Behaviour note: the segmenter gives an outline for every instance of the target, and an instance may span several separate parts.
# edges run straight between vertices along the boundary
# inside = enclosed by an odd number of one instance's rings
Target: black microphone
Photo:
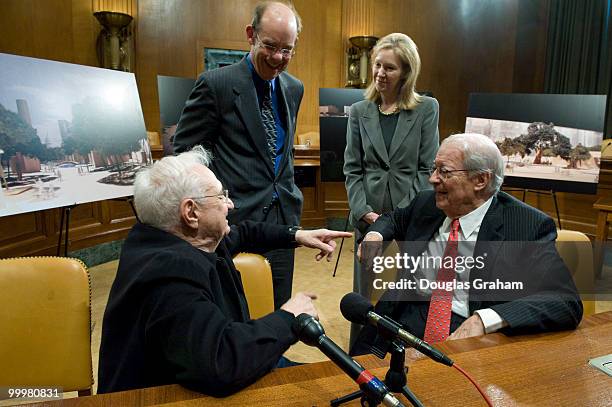
[[[348,321],[364,325],[368,323],[377,326],[382,336],[397,338],[434,360],[451,367],[454,363],[449,357],[426,342],[403,329],[401,325],[390,318],[378,314],[373,311],[374,307],[366,298],[359,294],[355,293],[348,293],[342,299],[340,303],[340,309],[342,314]]]
[[[292,325],[292,330],[299,340],[308,345],[316,347],[320,350],[333,362],[339,367],[352,379],[357,383],[362,391],[373,401],[377,404],[382,402],[385,406],[400,407],[404,406],[388,389],[385,384],[365,369],[347,354],[326,335],[324,330],[320,323],[313,317],[304,313],[297,316]]]

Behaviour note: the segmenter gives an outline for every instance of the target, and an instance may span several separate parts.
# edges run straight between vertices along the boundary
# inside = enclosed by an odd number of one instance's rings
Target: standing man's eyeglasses
[[[256,39],[259,45],[272,55],[276,54],[276,53],[280,52],[283,58],[290,58],[295,55],[295,51],[294,49],[284,48],[280,48],[270,44],[268,44],[262,41],[257,34]]]
[[[226,203],[230,202],[229,201],[229,193],[227,189],[223,189],[220,193],[211,195],[200,196],[196,197],[190,197],[187,199],[192,199],[194,200],[206,198],[211,198],[215,197],[219,199],[221,199]]]

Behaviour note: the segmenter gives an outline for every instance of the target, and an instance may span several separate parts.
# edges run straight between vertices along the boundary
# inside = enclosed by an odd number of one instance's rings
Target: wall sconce
[[[370,71],[370,58],[371,50],[378,40],[378,37],[370,36],[356,36],[348,38],[351,45],[347,50],[347,58],[346,62],[347,72],[347,78],[346,87],[365,88],[368,83],[368,78],[371,76]]]
[[[129,26],[134,17],[124,13],[109,11],[100,11],[93,13],[96,18],[103,27],[97,39],[97,53],[99,62],[102,67],[123,71],[131,71],[131,33]]]

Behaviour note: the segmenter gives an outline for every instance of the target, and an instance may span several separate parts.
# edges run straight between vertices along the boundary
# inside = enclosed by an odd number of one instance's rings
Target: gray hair
[[[490,173],[493,175],[485,191],[491,195],[499,191],[503,183],[504,177],[504,162],[501,153],[495,143],[488,137],[484,135],[475,133],[465,133],[463,134],[455,134],[448,137],[442,142],[441,146],[446,145],[451,145],[459,148],[462,152],[464,157],[463,160],[464,169],[469,170],[469,174]]]
[[[297,32],[298,36],[300,34],[302,27],[301,19],[294,6],[292,2],[288,1],[276,0],[278,1],[264,1],[257,4],[254,10],[251,25],[256,33],[260,31],[261,25],[261,20],[265,12],[269,6],[276,3],[281,4],[289,8],[293,13],[295,17]]]
[[[180,224],[179,207],[182,200],[187,197],[201,196],[204,187],[200,178],[193,175],[194,166],[199,165],[209,166],[211,159],[210,153],[198,144],[193,149],[175,156],[167,156],[148,167],[141,170],[136,174],[134,185],[134,202],[139,221],[165,231],[172,231]]]

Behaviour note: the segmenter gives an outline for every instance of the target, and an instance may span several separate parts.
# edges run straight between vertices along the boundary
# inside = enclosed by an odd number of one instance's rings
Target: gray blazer
[[[302,193],[294,183],[293,146],[297,115],[303,95],[303,85],[298,79],[285,72],[280,74],[279,81],[282,96],[279,100],[281,114],[285,114],[287,129],[282,159],[279,172],[275,175],[273,166],[268,154],[265,130],[261,120],[257,96],[246,58],[235,64],[205,72],[199,77],[182,113],[174,139],[174,152],[186,151],[196,144],[201,144],[213,153],[211,168],[229,192],[235,208],[228,216],[231,225],[244,220],[264,221],[268,212],[263,209],[269,205],[276,191],[285,224],[299,225],[303,200]]]
[[[391,202],[394,208],[407,206],[419,191],[430,188],[428,181],[429,173],[439,146],[439,133],[438,129],[439,107],[437,100],[429,97],[423,97],[422,101],[412,110],[401,110],[397,125],[388,153],[385,145],[380,124],[377,104],[367,100],[357,102],[351,106],[347,132],[347,140],[344,161],[345,182],[351,212],[350,219],[353,226],[358,227],[360,219],[369,212],[381,213],[386,187],[389,186]]]

